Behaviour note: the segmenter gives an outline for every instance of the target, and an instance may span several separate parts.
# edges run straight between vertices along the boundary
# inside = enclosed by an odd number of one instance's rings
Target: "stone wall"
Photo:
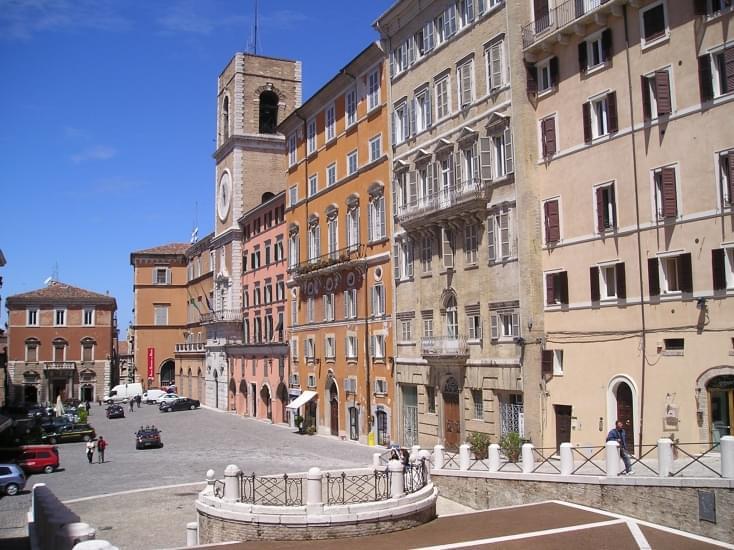
[[[432,481],[439,489],[442,496],[477,509],[484,509],[554,500],[559,500],[593,507],[728,542],[734,542],[734,483],[730,480],[704,479],[650,478],[611,479],[591,477],[578,481],[579,476],[565,476],[566,479],[546,480],[537,475],[532,479],[520,479],[513,475],[463,475],[440,474],[433,470]],[[699,492],[710,492],[714,494],[716,509],[716,524],[699,519]]]

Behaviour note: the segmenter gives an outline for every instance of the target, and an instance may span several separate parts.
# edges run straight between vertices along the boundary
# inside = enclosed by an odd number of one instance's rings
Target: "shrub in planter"
[[[491,442],[489,434],[481,432],[470,432],[467,437],[466,441],[470,445],[472,453],[474,454],[475,459],[480,460],[488,458],[488,447]]]
[[[303,423],[304,419],[301,415],[296,415],[294,419],[294,423],[297,428],[298,428],[299,432],[299,433],[303,433]]]
[[[521,452],[522,440],[519,434],[515,432],[507,432],[500,440],[499,445],[507,459],[511,462],[517,462],[520,456]]]
[[[316,427],[314,426],[308,426],[308,428],[306,428],[306,434],[310,435],[314,435],[316,432]]]

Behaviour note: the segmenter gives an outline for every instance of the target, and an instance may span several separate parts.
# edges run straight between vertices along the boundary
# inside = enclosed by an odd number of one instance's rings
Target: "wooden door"
[[[570,442],[571,426],[571,421],[572,407],[565,405],[554,405],[556,428],[556,448],[559,452],[561,443]]]
[[[621,382],[618,386],[616,391],[617,407],[617,420],[621,421],[626,432],[627,450],[632,453],[635,445],[634,434],[633,401],[632,391],[630,387],[627,383]]]
[[[330,402],[331,430],[331,435],[335,436],[339,436],[339,425],[338,421],[339,415],[339,410],[338,399],[333,396]]]
[[[444,445],[446,449],[457,450],[461,442],[460,414],[459,401],[459,393],[443,393],[444,405]]]

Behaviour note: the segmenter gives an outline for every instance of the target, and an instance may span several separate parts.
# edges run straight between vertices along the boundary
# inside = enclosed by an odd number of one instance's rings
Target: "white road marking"
[[[646,538],[637,524],[633,521],[627,521],[626,524],[630,532],[634,538],[640,550],[651,550],[651,547]]]
[[[157,490],[191,486],[196,485],[205,485],[207,481],[200,481],[198,482],[194,482],[153,487],[129,490],[111,493],[107,493],[103,494],[84,497],[63,501],[61,502],[64,504],[69,504],[102,498],[138,493]]]

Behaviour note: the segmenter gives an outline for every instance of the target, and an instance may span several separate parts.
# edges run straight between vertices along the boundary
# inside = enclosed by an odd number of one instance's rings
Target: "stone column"
[[[620,469],[620,464],[619,443],[616,441],[609,441],[605,443],[606,463],[606,477],[617,477]]]
[[[522,444],[522,473],[531,473],[534,468],[534,460],[533,445],[529,443]]]
[[[734,436],[723,436],[720,440],[720,447],[722,471],[722,477],[726,479],[734,479]]]
[[[306,504],[310,506],[315,505],[319,506],[323,504],[322,489],[322,473],[319,467],[313,467],[307,472]]]
[[[444,465],[444,447],[440,444],[434,446],[433,463],[433,467],[436,469],[443,469]]]
[[[673,459],[672,440],[668,438],[662,438],[657,441],[657,446],[659,469],[658,477],[669,477],[673,464]]]
[[[225,478],[224,481],[224,493],[223,500],[233,502],[238,502],[241,500],[240,483],[241,470],[235,465],[230,465],[226,466],[224,473]]]
[[[459,452],[459,470],[465,471],[469,469],[470,463],[470,445],[465,443],[460,445]]]
[[[498,443],[494,443],[489,445],[488,451],[489,467],[489,472],[495,472],[499,471],[500,463],[500,447]]]
[[[389,460],[388,467],[390,479],[391,498],[397,498],[404,496],[404,472],[403,465],[397,460]]]
[[[561,475],[571,475],[574,469],[574,465],[572,445],[573,444],[566,442],[560,444]]]

